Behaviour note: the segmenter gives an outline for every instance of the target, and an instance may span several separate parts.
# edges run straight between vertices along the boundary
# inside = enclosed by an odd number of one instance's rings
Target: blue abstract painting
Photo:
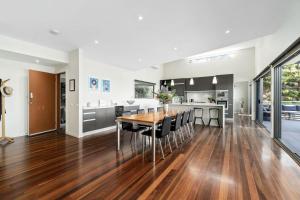
[[[107,93],[111,92],[110,91],[110,80],[102,80],[102,92]]]

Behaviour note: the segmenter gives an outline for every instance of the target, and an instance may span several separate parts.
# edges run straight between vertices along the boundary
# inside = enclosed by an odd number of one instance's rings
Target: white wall
[[[12,79],[7,83],[14,89],[13,96],[6,99],[6,108],[7,112],[6,117],[6,130],[7,136],[13,137],[22,136],[28,133],[28,71],[29,69],[41,71],[46,72],[53,73],[55,72],[55,68],[20,62],[2,59],[0,59],[0,79]]]
[[[266,36],[258,40],[255,51],[255,74],[258,74],[266,67],[278,56],[292,43],[300,36],[300,21],[299,23],[300,15],[299,9],[300,7],[300,1],[294,1],[291,5],[290,11],[284,22],[280,28],[274,33],[268,36]]]
[[[156,83],[156,90],[160,89],[159,88],[159,82],[162,77],[162,72],[163,72],[161,68],[158,69],[146,68],[139,70],[134,71],[120,68],[106,64],[97,62],[89,59],[84,57],[83,62],[82,72],[83,76],[83,88],[82,93],[84,107],[88,101],[93,105],[97,105],[100,98],[102,105],[109,104],[113,101],[119,103],[126,103],[126,100],[134,99],[134,81],[135,79],[149,82]],[[93,77],[98,78],[100,82],[103,78],[111,81],[111,92],[106,94],[102,93],[100,89],[97,91],[93,91],[89,89],[89,77]],[[136,99],[136,104],[152,104],[156,102],[152,99]]]
[[[242,101],[244,101],[244,114],[247,114],[248,112],[248,85],[249,85],[248,81],[243,81],[245,82],[236,82],[234,85],[234,98],[233,96],[234,102],[234,113],[239,113],[240,111],[241,100]]]
[[[234,81],[237,82],[244,81],[248,81],[252,79],[254,75],[254,68],[255,64],[254,62],[255,58],[254,57],[255,55],[254,48],[250,48],[248,49],[240,50],[235,53],[236,56],[233,58],[226,58],[219,60],[203,63],[188,63],[187,59],[183,59],[176,61],[167,63],[163,65],[164,69],[163,79],[182,78],[197,77],[217,75],[226,74],[234,74]]]

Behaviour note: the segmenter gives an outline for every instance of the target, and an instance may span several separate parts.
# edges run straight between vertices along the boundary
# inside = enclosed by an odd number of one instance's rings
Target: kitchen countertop
[[[183,106],[196,106],[211,107],[223,107],[224,109],[224,105],[217,104],[213,103],[181,103],[183,104],[177,103],[173,103],[170,105]]]
[[[92,106],[88,107],[84,106],[83,108],[84,110],[95,109],[111,108],[113,108],[117,106],[140,106],[138,105],[135,104],[131,105],[115,105],[101,106]]]

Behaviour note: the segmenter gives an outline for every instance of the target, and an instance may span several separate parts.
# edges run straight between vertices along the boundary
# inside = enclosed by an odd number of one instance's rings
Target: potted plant
[[[168,112],[169,104],[169,103],[173,101],[172,100],[175,95],[175,90],[170,91],[164,90],[159,90],[156,94],[155,92],[156,97],[160,102],[161,103],[163,104],[164,112]]]

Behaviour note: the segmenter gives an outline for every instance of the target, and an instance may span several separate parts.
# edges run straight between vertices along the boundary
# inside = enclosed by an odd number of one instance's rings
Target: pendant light
[[[212,82],[212,84],[217,84],[218,80],[217,82],[217,78],[218,77],[214,76]]]
[[[166,80],[165,82],[164,80],[164,86],[168,85],[167,84]]]
[[[190,85],[194,85],[194,80],[195,79],[191,78],[189,83]]]
[[[176,85],[174,84],[174,80],[171,80],[171,86],[172,86]]]

